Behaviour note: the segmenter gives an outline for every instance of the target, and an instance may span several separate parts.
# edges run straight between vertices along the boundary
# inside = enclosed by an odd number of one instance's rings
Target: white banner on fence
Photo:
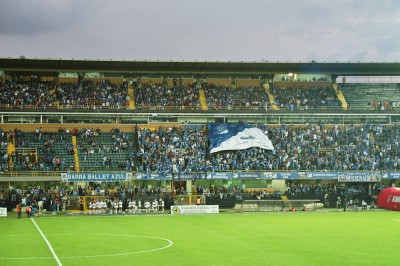
[[[0,208],[0,217],[7,217],[7,208]]]
[[[380,182],[381,178],[380,173],[378,172],[359,172],[361,173],[353,172],[340,172],[338,176],[338,181],[341,182]]]
[[[212,214],[219,213],[219,205],[183,205],[179,206],[171,206],[171,214]]]

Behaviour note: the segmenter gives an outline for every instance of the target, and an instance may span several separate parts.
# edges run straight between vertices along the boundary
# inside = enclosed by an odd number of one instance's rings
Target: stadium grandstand
[[[284,206],[285,201],[315,200],[327,207],[336,207],[337,199],[365,201],[372,206],[375,198],[382,189],[400,182],[400,63],[236,62],[200,62],[102,61],[50,59],[2,58],[0,62],[0,205],[11,209],[23,199],[27,205],[40,199],[47,199],[48,209],[64,195],[75,196],[112,196],[123,201],[125,209],[129,200],[163,198],[167,207],[176,203],[182,194],[195,203],[199,195],[206,198],[201,204],[216,204],[223,208],[232,208],[243,201],[265,200],[278,201]],[[211,142],[211,130],[209,125],[219,125],[229,132],[242,128],[259,130],[271,142],[271,149],[254,145],[239,148],[237,143],[213,153],[210,147],[222,144]]]

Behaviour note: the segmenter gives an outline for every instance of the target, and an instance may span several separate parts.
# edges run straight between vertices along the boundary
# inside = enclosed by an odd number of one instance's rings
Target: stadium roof
[[[209,74],[218,75],[264,75],[282,73],[303,73],[364,76],[400,75],[400,63],[394,62],[383,63],[369,62],[314,62],[225,62],[193,61],[189,62],[183,61],[128,61],[98,60],[34,59],[22,58],[0,58],[0,70],[8,73],[12,72],[25,73],[34,73],[46,75],[55,75],[61,72],[91,72],[112,73],[125,76],[132,74],[176,74],[205,75]]]

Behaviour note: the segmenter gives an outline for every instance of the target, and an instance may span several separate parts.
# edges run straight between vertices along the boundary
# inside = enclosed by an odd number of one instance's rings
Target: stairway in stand
[[[15,143],[14,145],[15,140],[14,138],[14,141],[12,141],[8,142],[7,149],[8,159],[9,161],[8,166],[9,164],[9,169],[13,169],[14,167],[14,162],[13,162],[11,154],[16,150],[15,147]]]
[[[342,108],[343,110],[347,110],[348,106],[347,102],[341,90],[339,90],[337,84],[333,84],[333,88],[335,91],[338,98],[342,104]]]
[[[80,172],[79,154],[78,152],[77,145],[76,136],[72,136],[72,142],[74,149],[74,154],[75,168],[76,172]]]
[[[135,110],[135,103],[134,94],[134,90],[131,85],[131,84],[128,83],[128,95],[130,99],[128,104],[129,110]]]
[[[279,110],[279,107],[275,104],[274,103],[274,99],[275,101],[274,95],[270,92],[269,85],[270,84],[264,84],[263,86],[265,91],[268,95],[270,100],[270,105],[273,111],[274,110]]]
[[[205,94],[204,89],[200,89],[200,93],[199,94],[200,100],[201,110],[205,111],[209,109],[208,108],[206,101],[206,97]]]

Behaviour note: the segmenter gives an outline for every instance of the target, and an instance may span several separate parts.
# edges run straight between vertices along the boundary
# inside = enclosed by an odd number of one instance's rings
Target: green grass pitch
[[[391,265],[397,265],[400,260],[399,248],[400,226],[400,213],[389,211],[363,212],[252,213],[248,214],[232,213],[208,215],[182,215],[96,216],[84,215],[47,217],[41,217],[34,220],[54,250],[54,255],[33,222],[24,216],[20,221],[11,213],[8,218],[0,218],[0,265],[30,265],[57,265],[56,256],[62,265],[223,265]]]

